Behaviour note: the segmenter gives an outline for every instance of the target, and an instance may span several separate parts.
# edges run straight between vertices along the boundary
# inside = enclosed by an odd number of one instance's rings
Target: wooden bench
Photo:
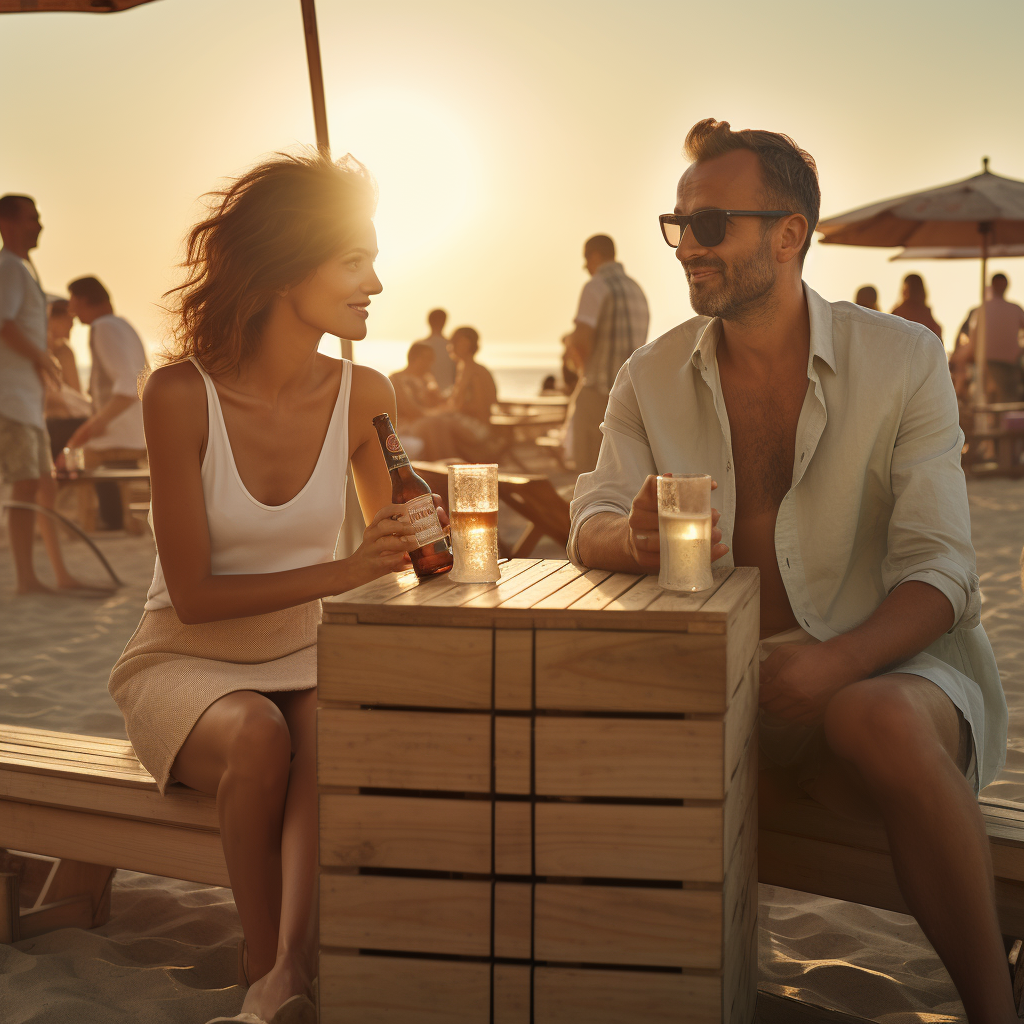
[[[0,730],[0,849],[8,851],[0,860],[4,883],[0,896],[0,938],[10,942],[58,927],[91,927],[103,923],[109,914],[109,893],[113,869],[120,868],[222,886],[230,885],[222,852],[215,799],[174,783],[162,798],[128,741],[4,725]]]
[[[551,537],[562,549],[567,545],[570,527],[569,503],[561,496],[547,477],[536,475],[499,472],[499,499],[526,519],[529,525],[511,546],[502,545],[502,555],[506,557],[528,557],[543,537]],[[447,509],[448,483],[448,464],[441,462],[417,462],[412,463],[413,467],[442,498]]]
[[[881,824],[844,818],[830,812],[773,771],[760,772],[758,877],[760,882],[909,915],[896,880],[885,832]],[[981,807],[990,841],[1000,926],[1011,962],[1018,1013],[1024,1009],[1024,960],[1019,939],[1024,938],[1024,809],[1006,802],[981,800]]]

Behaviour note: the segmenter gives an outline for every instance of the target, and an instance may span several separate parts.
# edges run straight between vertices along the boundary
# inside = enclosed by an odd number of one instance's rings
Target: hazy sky
[[[856,5],[834,0],[735,0],[706,5],[674,0],[520,0],[516,3],[403,0],[318,0],[331,139],[336,152],[352,151],[379,180],[379,272],[386,290],[373,306],[369,338],[410,339],[423,335],[427,308],[444,305],[455,323],[473,323],[487,341],[520,342],[522,364],[547,363],[570,322],[583,281],[581,242],[596,231],[612,234],[628,272],[639,280],[651,302],[653,337],[691,315],[682,271],[658,233],[657,215],[672,208],[686,130],[705,115],[788,133],[816,157],[821,177],[823,215],[975,174],[986,154],[995,173],[1024,178],[1020,41],[1024,36],[1024,5],[1017,0],[864,0]],[[314,140],[299,0],[162,0],[118,15],[17,14],[0,17],[0,189],[35,195],[46,226],[35,258],[48,291],[60,293],[74,276],[97,274],[153,349],[165,335],[160,294],[175,282],[182,235],[199,211],[196,197],[267,153]],[[947,340],[979,293],[977,262],[888,263],[892,251],[813,246],[804,274],[829,299],[851,298],[859,284],[875,283],[887,310],[897,301],[898,279],[911,269],[923,273]],[[1011,276],[1011,296],[1024,301],[1024,260],[992,261]],[[499,362],[513,361],[503,345]]]

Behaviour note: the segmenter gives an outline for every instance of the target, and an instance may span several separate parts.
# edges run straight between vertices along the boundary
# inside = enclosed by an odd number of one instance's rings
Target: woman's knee
[[[286,778],[291,757],[291,737],[287,722],[280,710],[272,701],[261,695],[253,694],[258,700],[247,701],[233,712],[224,729],[225,770],[263,778],[269,782]]]

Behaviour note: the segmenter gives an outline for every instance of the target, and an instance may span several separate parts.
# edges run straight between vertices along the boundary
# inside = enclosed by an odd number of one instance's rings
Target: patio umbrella
[[[992,174],[988,168],[988,158],[984,158],[982,173],[955,183],[873,204],[818,222],[822,243],[894,248],[900,247],[923,254],[922,250],[941,250],[928,258],[981,258],[981,300],[979,308],[976,365],[979,397],[984,401],[985,349],[985,291],[987,280],[987,260],[992,254],[1007,254],[1005,247],[1024,246],[1024,182]]]
[[[325,152],[329,150],[328,130],[315,6],[315,0],[300,0],[304,29],[311,89],[317,147]],[[155,0],[0,0],[0,14],[43,12],[74,12],[108,14],[127,10]]]

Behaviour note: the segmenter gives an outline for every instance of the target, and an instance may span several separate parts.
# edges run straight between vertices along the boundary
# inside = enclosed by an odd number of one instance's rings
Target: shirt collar
[[[830,303],[804,283],[803,286],[808,307],[810,328],[810,340],[808,374],[811,374],[815,357],[821,358],[835,373],[836,363],[833,336],[832,309]],[[721,321],[717,318],[712,318],[706,324],[699,337],[697,345],[691,358],[693,365],[699,370],[705,370],[710,366],[721,334]]]
[[[592,276],[595,277],[602,276],[606,276],[611,274],[624,273],[624,267],[620,262],[614,261],[610,261],[603,264],[597,268]]]

